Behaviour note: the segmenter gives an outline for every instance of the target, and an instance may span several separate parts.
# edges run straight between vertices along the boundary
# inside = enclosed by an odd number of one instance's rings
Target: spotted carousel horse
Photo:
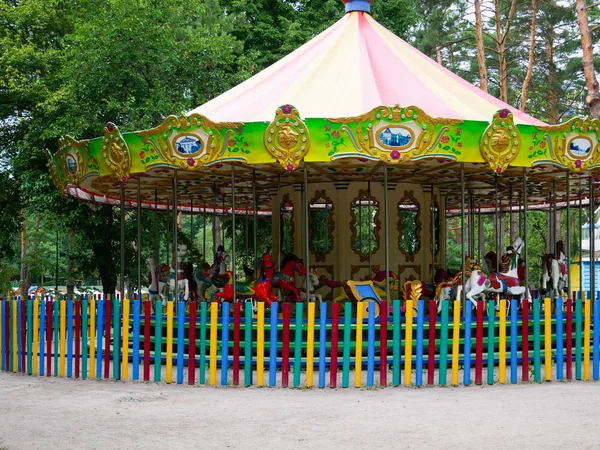
[[[215,258],[215,262],[212,267],[205,263],[200,267],[197,268],[194,275],[197,285],[197,292],[200,300],[208,301],[207,292],[210,288],[211,292],[215,293],[222,291],[228,283],[227,268],[231,263],[231,259],[228,253],[224,251],[223,246],[219,246]]]
[[[306,268],[302,260],[293,254],[287,254],[281,263],[281,271],[274,274],[272,286],[287,292],[287,299],[294,299],[298,302],[302,301],[299,290],[295,285],[294,275],[297,273],[301,276],[306,276]]]
[[[187,245],[180,243],[177,246],[177,268],[176,273],[174,268],[170,268],[169,279],[169,285],[171,292],[174,292],[176,282],[180,294],[183,290],[183,300],[188,302],[190,294],[190,286],[188,278],[186,278],[186,264],[183,260],[187,254]]]
[[[542,271],[541,288],[543,295],[550,291],[548,288],[548,282],[551,281],[551,298],[562,296],[568,284],[567,269],[567,258],[563,251],[563,243],[560,239],[556,244],[555,254],[549,253],[544,255],[542,261]]]
[[[474,269],[468,279],[464,288],[466,292],[466,298],[476,305],[477,297],[485,297],[485,293],[490,293],[505,294],[511,296],[520,296],[521,301],[526,297],[530,300],[528,289],[520,284],[519,269],[519,256],[523,246],[522,238],[517,238],[513,246],[508,248],[507,254],[503,256],[499,273],[492,273],[488,274],[481,270]],[[459,285],[457,292],[457,298],[460,298],[462,287]],[[499,306],[497,303],[496,307],[498,310]]]
[[[397,275],[393,272],[379,271],[375,275],[371,280],[373,283],[374,289],[381,299],[386,299],[386,284],[389,277],[389,284],[390,292],[397,292],[399,289],[400,281]],[[347,291],[347,282],[345,281],[341,282],[327,279],[328,278],[322,276],[323,284],[331,288],[337,288],[342,287],[340,294],[332,301],[337,302],[343,302],[348,301],[352,298],[352,294]]]
[[[462,270],[458,271],[448,270],[447,272],[443,271],[436,275],[437,281],[434,298],[437,306],[437,313],[441,312],[443,301],[451,301],[456,293],[456,298],[460,298],[460,291],[458,288],[462,283]],[[465,272],[466,284],[470,286],[469,281],[473,270],[482,270],[475,259],[469,256],[465,256]]]
[[[262,268],[263,277],[259,280],[236,281],[236,299],[245,300],[250,298],[254,301],[264,301],[269,307],[273,301],[277,301],[277,297],[272,292],[272,282],[274,274],[274,265],[271,256],[268,254],[263,255]],[[222,292],[215,293],[215,301],[225,301],[229,302],[233,301],[233,275],[231,271],[226,271],[227,280],[228,280]]]
[[[309,295],[307,295],[306,290],[306,279],[305,281],[300,289],[300,296],[302,300],[306,300],[314,302],[318,301],[320,305],[324,299],[321,294],[314,292],[320,282],[318,274],[316,269],[311,268],[306,276],[308,280]]]

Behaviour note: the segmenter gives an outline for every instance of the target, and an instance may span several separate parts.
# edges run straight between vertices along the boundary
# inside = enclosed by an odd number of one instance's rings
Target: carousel
[[[557,233],[556,210],[565,208],[568,224],[586,208],[595,211],[595,172],[600,166],[599,121],[576,117],[560,125],[548,125],[481,91],[398,38],[372,18],[368,0],[346,1],[346,16],[285,58],[227,92],[183,115],[170,115],[153,129],[123,133],[115,123],[107,123],[104,136],[84,141],[65,136],[56,155],[48,155],[53,181],[63,194],[83,201],[120,207],[123,255],[125,209],[147,209],[171,217],[167,260],[159,262],[160,248],[149,261],[142,261],[141,245],[137,245],[138,296],[147,279],[150,297],[164,302],[173,299],[210,301],[305,302],[405,299],[406,291],[441,301],[460,298],[465,304],[486,298],[537,299],[536,290],[555,298],[570,292],[570,227],[564,239]],[[528,210],[549,211],[548,240],[556,244],[540,262],[528,259]],[[203,239],[181,240],[180,214],[202,216]],[[483,246],[479,234],[483,217],[492,217],[497,231],[494,245]],[[244,222],[245,237],[219,235],[215,227],[221,221]],[[270,220],[271,243],[257,242],[258,221]],[[458,246],[450,247],[449,220],[458,220]],[[194,266],[186,260],[190,244],[204,259]],[[530,267],[544,264],[542,280],[530,280]],[[120,293],[125,291],[125,262],[121,257]],[[518,216],[518,222],[501,225],[507,212]],[[448,268],[450,257],[459,258],[460,267]],[[595,254],[593,230],[591,226],[590,254]],[[592,259],[591,286],[596,286]],[[206,241],[208,227],[213,238]]]

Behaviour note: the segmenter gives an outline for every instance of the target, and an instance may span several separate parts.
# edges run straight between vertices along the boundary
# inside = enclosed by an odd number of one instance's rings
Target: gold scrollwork
[[[362,115],[351,117],[328,119],[331,123],[341,124],[340,130],[348,134],[353,145],[358,152],[346,155],[350,157],[374,157],[382,161],[393,164],[403,162],[430,152],[434,149],[437,142],[450,126],[454,126],[463,122],[457,119],[434,118],[417,106],[410,106],[403,108],[397,104],[392,106],[379,106]],[[387,125],[392,126],[401,124],[410,134],[412,139],[404,146],[390,146],[383,143],[378,135],[374,135],[385,129]],[[356,137],[350,126],[351,124],[356,124]],[[331,159],[337,159],[341,155],[334,155]]]
[[[115,174],[120,181],[125,182],[129,177],[131,166],[131,158],[129,149],[126,142],[120,133],[116,125],[111,122],[109,122],[105,128],[105,135],[101,145],[102,157],[107,165]]]
[[[417,279],[412,281],[407,281],[404,285],[404,292],[405,300],[410,300],[414,302],[418,301],[420,299],[423,289],[423,283]]]
[[[295,170],[310,148],[310,139],[309,130],[301,119],[298,110],[290,105],[285,105],[277,109],[275,118],[270,124],[266,130],[264,136],[264,145],[269,152],[279,163],[283,167],[289,171]]]
[[[521,137],[518,129],[513,120],[513,114],[506,108],[495,113],[494,119],[486,129],[482,137],[480,144],[480,151],[483,158],[496,173],[502,173],[516,157],[521,147]]]
[[[214,122],[205,116],[193,113],[189,117],[183,114],[179,117],[172,115],[167,117],[161,125],[148,130],[135,132],[138,136],[143,137],[143,142],[153,146],[167,163],[188,170],[199,170],[203,167],[220,158],[227,146],[229,140],[233,134],[232,130],[242,127],[244,123],[236,122]],[[192,155],[182,155],[177,152],[174,146],[174,141],[179,137],[187,134],[195,136],[202,142],[202,150]],[[200,128],[201,132],[191,133],[191,128]],[[226,130],[222,139],[221,130]]]
[[[550,157],[560,165],[572,171],[578,172],[596,167],[600,164],[600,120],[589,118],[583,118],[575,117],[562,124],[547,126],[541,126],[535,127],[540,131],[545,132],[545,140],[548,144],[550,153]],[[576,154],[573,150],[573,144],[578,140],[585,140],[589,142],[590,146],[588,151],[583,154]]]
[[[54,156],[48,154],[50,170],[53,181],[61,190],[66,183],[78,184],[87,166],[85,166],[89,142],[88,140],[78,141],[69,136],[59,139],[59,149]]]

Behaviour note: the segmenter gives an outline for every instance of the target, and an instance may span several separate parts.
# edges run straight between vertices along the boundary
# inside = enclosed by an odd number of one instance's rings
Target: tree
[[[583,52],[582,64],[588,92],[584,102],[589,106],[591,116],[595,118],[600,118],[600,97],[599,86],[594,67],[593,43],[592,38],[592,32],[589,27],[588,20],[588,8],[586,0],[576,0],[576,9],[577,17],[581,39],[581,44]]]

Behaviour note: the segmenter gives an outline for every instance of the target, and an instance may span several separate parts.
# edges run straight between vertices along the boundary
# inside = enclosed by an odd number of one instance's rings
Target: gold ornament
[[[539,131],[546,132],[542,141],[547,145],[551,160],[559,166],[570,170],[576,172],[597,168],[600,164],[600,120],[589,118],[582,118],[576,117],[560,125],[546,126],[540,126],[536,127]],[[533,164],[536,165],[545,163],[548,161],[540,161]],[[581,151],[584,146],[588,146],[587,151]]]
[[[126,142],[120,133],[117,127],[113,123],[109,122],[105,128],[105,136],[101,146],[102,157],[107,165],[115,174],[119,181],[126,182],[129,177],[131,166],[131,159],[129,149]]]
[[[268,151],[277,161],[284,168],[289,171],[295,170],[306,155],[310,147],[310,138],[309,131],[305,124],[301,119],[297,110],[292,105],[285,105],[277,109],[275,118],[267,128],[264,135],[264,144]]]
[[[480,151],[483,158],[496,173],[500,173],[504,171],[515,158],[520,150],[521,142],[520,134],[517,127],[514,123],[512,114],[507,108],[499,111],[494,115],[494,119],[485,131],[480,143]]]

